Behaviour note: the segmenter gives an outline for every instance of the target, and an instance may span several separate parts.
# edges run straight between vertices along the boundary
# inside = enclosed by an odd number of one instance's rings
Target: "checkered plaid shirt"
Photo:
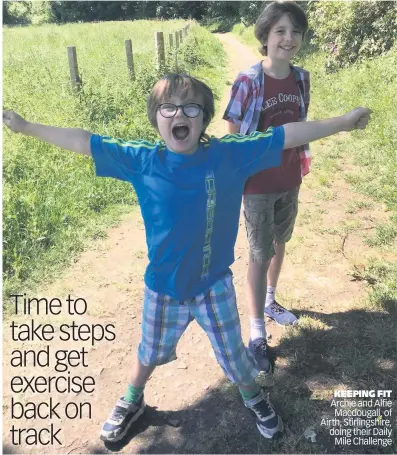
[[[239,73],[237,78],[232,87],[230,100],[223,117],[224,119],[240,126],[240,134],[246,135],[257,130],[258,125],[263,104],[264,92],[264,75],[261,61],[247,70]],[[300,94],[299,121],[306,121],[310,99],[310,76],[309,72],[298,67],[290,65]],[[297,148],[300,157],[301,175],[303,176],[310,173],[311,157],[308,143]]]

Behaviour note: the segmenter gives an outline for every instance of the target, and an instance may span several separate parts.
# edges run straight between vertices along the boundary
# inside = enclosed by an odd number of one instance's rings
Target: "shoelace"
[[[269,416],[269,414],[274,413],[275,413],[274,409],[269,400],[269,396],[267,395],[262,401],[253,406],[254,410],[261,420],[262,419]]]
[[[122,418],[124,418],[128,411],[128,408],[126,407],[117,405],[113,410],[112,415],[111,413],[110,419],[117,421]]]
[[[254,345],[254,348],[255,352],[261,351],[259,352],[265,352],[266,354],[267,348],[267,344],[266,340],[263,339],[258,342],[258,343]]]
[[[127,409],[119,407],[115,409],[114,410],[109,418],[112,420],[117,421],[124,417],[127,412]]]
[[[273,302],[270,307],[272,311],[278,314],[281,314],[285,312],[285,311],[278,303],[274,302]]]

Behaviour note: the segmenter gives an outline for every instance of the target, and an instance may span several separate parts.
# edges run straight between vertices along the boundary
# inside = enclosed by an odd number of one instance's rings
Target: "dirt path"
[[[124,391],[140,334],[143,282],[142,278],[146,265],[146,247],[142,220],[138,210],[116,227],[109,230],[107,238],[82,255],[61,279],[42,291],[39,295],[64,299],[69,293],[73,298],[82,297],[88,302],[88,315],[81,317],[53,317],[46,322],[70,322],[74,320],[79,323],[114,324],[116,331],[116,342],[101,341],[91,348],[88,343],[52,343],[51,349],[77,349],[87,346],[87,367],[74,367],[71,375],[92,375],[97,383],[93,394],[50,394],[54,401],[61,401],[63,407],[69,401],[89,401],[92,405],[92,418],[54,420],[55,427],[63,427],[60,436],[64,446],[12,446],[10,439],[10,399],[9,381],[11,373],[9,363],[12,349],[28,347],[5,342],[3,362],[4,380],[4,410],[3,440],[9,453],[110,453],[115,450],[124,453],[208,453],[208,447],[214,452],[228,450],[237,453],[240,446],[234,442],[243,429],[253,440],[246,452],[252,453],[257,450],[258,437],[251,421],[246,414],[238,421],[228,418],[228,407],[236,406],[237,391],[227,384],[211,353],[209,341],[196,324],[191,324],[178,346],[178,361],[157,369],[149,381],[145,394],[146,401],[150,406],[144,423],[124,446],[106,448],[98,438],[102,422],[106,419],[116,400]],[[345,238],[334,235],[327,229],[350,222],[354,217],[345,213],[346,202],[355,197],[342,181],[336,182],[331,189],[338,196],[325,201],[316,197],[318,188],[311,175],[306,181],[301,196],[300,214],[294,238],[289,246],[280,284],[280,296],[287,306],[299,312],[333,313],[351,308],[353,303],[364,295],[365,287],[360,281],[352,282],[349,275],[353,258],[365,258],[367,251],[359,231]],[[244,300],[247,251],[244,225],[241,225],[235,251],[236,260],[233,269],[244,338],[248,338],[248,315]],[[241,44],[230,34],[217,35],[224,45],[230,59],[226,77],[230,83],[239,71],[259,60],[248,47]],[[231,90],[228,84],[211,133],[221,135],[226,132],[225,122],[220,119]],[[374,221],[384,216],[382,210],[362,210],[359,215],[362,228],[371,227]],[[16,428],[42,428],[52,423],[36,419],[28,422],[14,421]],[[271,344],[278,345],[282,330],[270,323],[267,330],[272,334]],[[52,374],[54,370],[43,368],[24,370],[25,375]],[[218,441],[208,446],[207,441],[213,434],[216,427]],[[26,401],[27,393],[15,396]],[[326,147],[325,140],[316,147]],[[39,394],[31,400],[44,399]],[[221,394],[227,389],[229,398]]]

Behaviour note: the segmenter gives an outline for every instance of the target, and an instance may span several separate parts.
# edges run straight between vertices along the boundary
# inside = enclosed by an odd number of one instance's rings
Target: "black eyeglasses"
[[[158,106],[158,109],[161,115],[166,118],[171,118],[175,116],[179,108],[181,108],[185,116],[190,118],[194,118],[199,115],[201,110],[204,110],[203,106],[199,104],[195,103],[190,103],[183,105],[177,105],[170,103],[165,103]]]

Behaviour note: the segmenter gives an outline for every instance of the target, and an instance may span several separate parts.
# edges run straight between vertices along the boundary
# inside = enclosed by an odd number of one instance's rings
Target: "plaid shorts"
[[[250,352],[244,345],[241,335],[240,321],[236,304],[236,296],[231,274],[228,274],[211,286],[207,293],[198,295],[192,299],[180,302],[167,295],[156,293],[145,286],[142,331],[142,339],[138,349],[138,358],[143,365],[152,366],[164,364],[176,359],[176,349],[177,343],[191,321],[195,319],[207,334],[209,338],[217,360],[229,380],[237,384],[250,385],[259,372],[258,368]]]

